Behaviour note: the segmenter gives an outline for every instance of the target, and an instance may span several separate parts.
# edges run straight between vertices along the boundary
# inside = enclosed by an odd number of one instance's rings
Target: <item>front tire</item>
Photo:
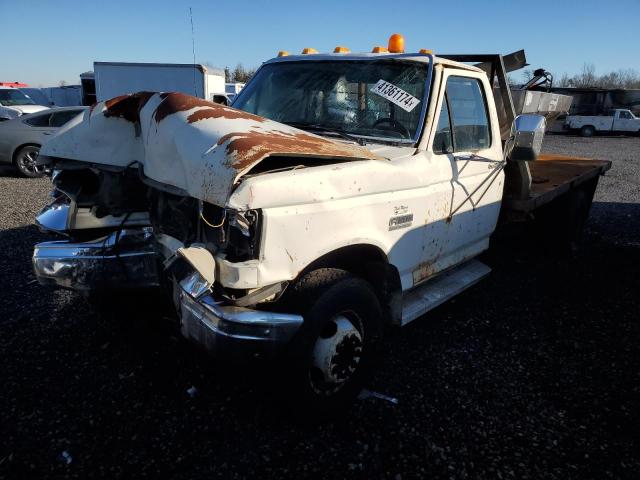
[[[39,152],[39,147],[32,145],[28,145],[17,151],[14,157],[14,164],[16,168],[23,177],[34,178],[42,176],[44,174],[36,167],[36,162]]]
[[[382,310],[376,294],[368,282],[343,270],[323,268],[307,273],[294,288],[292,299],[294,306],[304,317],[304,323],[290,344],[291,348],[286,359],[288,373],[287,378],[289,398],[295,410],[316,416],[323,416],[344,411],[355,399],[371,375],[379,350],[382,337]]]

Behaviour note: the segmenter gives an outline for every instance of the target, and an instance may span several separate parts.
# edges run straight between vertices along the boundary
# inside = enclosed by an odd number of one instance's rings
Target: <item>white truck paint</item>
[[[53,242],[36,245],[33,261],[40,282],[86,291],[104,284],[95,281],[105,270],[113,276],[101,279],[113,286],[170,283],[183,335],[214,351],[286,348],[295,357],[287,364],[304,368],[293,374],[307,401],[328,408],[357,394],[372,346],[381,334],[380,321],[403,325],[486,276],[488,268],[471,259],[487,249],[504,201],[514,202],[525,213],[604,171],[607,164],[571,163],[567,178],[557,178],[563,163],[551,165],[560,189],[545,189],[542,195],[533,190],[528,164],[540,149],[545,120],[538,116],[520,116],[504,138],[492,88],[493,81],[482,69],[429,54],[350,54],[339,53],[281,57],[265,62],[236,99],[238,109],[217,105],[187,95],[139,93],[102,102],[67,126],[44,146],[39,160],[55,171],[55,185],[64,195],[37,218],[43,228],[70,234],[88,228],[74,217],[78,178],[93,178],[98,169],[106,182],[80,200],[122,222],[106,237],[89,242]],[[136,228],[128,216],[149,212],[148,229]],[[501,113],[513,119],[513,105],[507,90]],[[508,196],[504,168],[507,156],[512,165]],[[122,277],[136,257],[141,258],[135,270]],[[506,87],[506,72],[500,71],[499,82]],[[124,234],[123,250],[116,249]]]
[[[638,133],[640,133],[640,118],[636,117],[629,109],[617,109],[609,111],[607,116],[595,116],[573,115],[567,116],[565,122],[565,128],[579,131],[582,136],[591,136],[598,132]]]
[[[212,101],[218,96],[225,96],[225,80],[224,71],[197,64],[131,63],[125,62],[94,62],[94,70],[97,101],[102,101],[119,96],[143,91],[156,92],[179,92]]]

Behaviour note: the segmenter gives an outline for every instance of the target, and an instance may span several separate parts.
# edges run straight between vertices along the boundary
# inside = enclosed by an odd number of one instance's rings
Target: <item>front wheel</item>
[[[291,349],[286,359],[288,374],[288,392],[296,410],[317,415],[337,413],[346,409],[353,402],[372,372],[382,338],[382,312],[377,296],[368,282],[343,270],[325,268],[316,270],[304,276],[294,289],[292,295],[295,308],[304,316],[304,323],[291,342]]]
[[[37,168],[36,162],[39,152],[39,147],[32,145],[21,148],[15,155],[14,164],[20,174],[26,177],[33,178],[42,176],[43,173]]]

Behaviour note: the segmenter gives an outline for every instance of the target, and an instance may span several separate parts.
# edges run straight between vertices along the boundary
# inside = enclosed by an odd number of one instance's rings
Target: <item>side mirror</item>
[[[541,150],[546,127],[546,121],[544,116],[532,114],[523,114],[517,116],[513,123],[510,136],[505,145],[505,157],[510,160],[517,161],[521,161],[536,160]]]

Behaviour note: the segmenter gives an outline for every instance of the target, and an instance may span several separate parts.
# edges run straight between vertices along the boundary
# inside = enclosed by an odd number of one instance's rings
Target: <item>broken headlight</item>
[[[228,261],[235,262],[258,258],[259,251],[260,229],[260,220],[261,216],[259,210],[248,210],[243,212],[239,211],[227,210],[228,226],[228,238],[226,252]]]
[[[231,209],[226,209],[202,202],[200,215],[203,221],[203,226],[205,234],[205,241],[213,247],[213,251],[224,253],[229,262],[238,262],[258,258],[261,229],[261,214],[260,210],[239,211]]]

